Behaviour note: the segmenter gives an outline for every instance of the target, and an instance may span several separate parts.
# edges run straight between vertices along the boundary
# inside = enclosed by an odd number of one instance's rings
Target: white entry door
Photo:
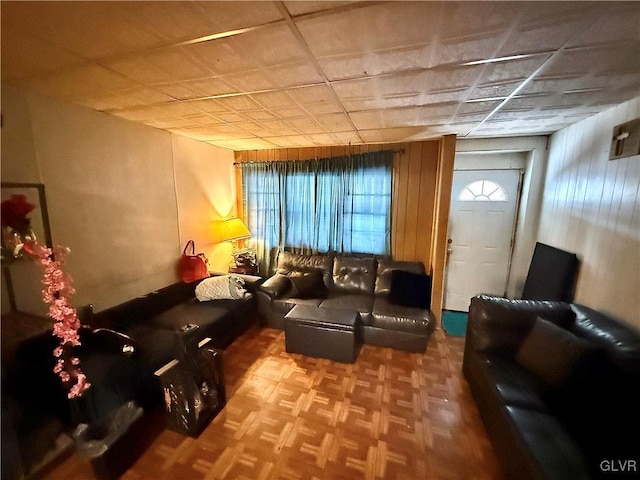
[[[506,293],[516,210],[518,201],[520,178],[520,170],[459,170],[454,172],[448,238],[448,259],[446,271],[444,309],[467,312],[471,297],[481,293],[502,295]]]

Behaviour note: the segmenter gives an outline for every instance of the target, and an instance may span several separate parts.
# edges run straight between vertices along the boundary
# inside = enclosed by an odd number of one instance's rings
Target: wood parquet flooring
[[[236,479],[241,480],[373,480],[386,479],[409,480],[425,479],[444,480],[499,480],[503,477],[461,370],[464,339],[448,336],[440,329],[435,330],[424,355],[364,345],[355,364],[344,364],[285,352],[283,331],[254,327],[239,338],[224,352],[228,404],[196,440],[165,429],[122,479],[127,480],[163,479],[200,480]],[[89,464],[75,454],[48,474],[47,479],[81,480],[94,478]]]

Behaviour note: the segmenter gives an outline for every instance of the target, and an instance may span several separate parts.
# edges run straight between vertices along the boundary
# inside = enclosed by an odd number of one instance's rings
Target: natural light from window
[[[503,202],[507,201],[507,195],[503,187],[492,181],[488,180],[482,180],[473,182],[465,187],[459,196],[459,201],[474,201],[497,202]]]

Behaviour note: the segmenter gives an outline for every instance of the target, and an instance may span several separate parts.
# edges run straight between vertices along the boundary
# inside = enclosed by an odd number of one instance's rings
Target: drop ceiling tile
[[[451,116],[455,114],[458,109],[459,105],[458,103],[445,103],[443,104],[438,104],[426,105],[419,107],[418,114],[419,122],[428,124],[435,123],[433,124],[440,123],[444,119],[448,120]]]
[[[410,141],[415,140],[419,140],[436,136],[428,126],[419,126],[415,127],[391,128],[367,130],[361,130],[360,135],[365,143],[390,143]]]
[[[234,112],[228,111],[226,112],[212,113],[213,116],[222,121],[228,123],[235,123],[240,122],[245,120],[245,118],[242,114]]]
[[[234,44],[233,37],[229,37],[185,46],[183,50],[202,65],[206,65],[207,69],[220,76],[255,70],[259,68],[259,64],[249,56],[238,50]]]
[[[323,71],[330,80],[338,80],[368,76],[374,76],[386,73],[402,72],[427,67],[429,62],[431,45],[423,44],[375,51],[364,54],[360,53],[320,57],[318,61]]]
[[[623,48],[592,48],[572,50],[566,50],[560,53],[558,59],[551,64],[543,73],[544,76],[557,76],[580,75],[587,73],[599,74],[612,71],[619,72],[632,72],[640,70],[640,41]]]
[[[385,124],[381,110],[373,110],[371,111],[363,111],[350,113],[350,116],[355,125],[358,130],[375,129],[381,129],[385,127]]]
[[[469,89],[465,88],[461,88],[457,89],[438,91],[431,91],[428,93],[423,94],[423,98],[422,103],[427,104],[435,103],[456,102],[462,101],[467,98],[467,93]]]
[[[198,111],[199,111],[211,114],[216,114],[229,113],[229,110],[216,99],[204,99],[202,100],[195,100],[187,102],[191,107]]]
[[[137,26],[142,25],[167,40],[167,43],[175,43],[211,34],[217,32],[213,24],[202,14],[202,10],[196,6],[197,2],[185,2],[169,1],[163,2],[133,1],[126,3],[130,21]]]
[[[275,118],[274,115],[265,109],[266,110],[260,110],[244,112],[243,113],[244,116],[249,119],[262,122],[263,121],[271,120]]]
[[[219,77],[232,87],[235,92],[253,92],[277,88],[277,83],[270,77],[268,73],[260,69],[235,74],[223,75]]]
[[[527,26],[522,27],[513,33],[509,39],[499,51],[498,56],[506,56],[548,51],[553,51],[561,47],[573,36],[579,31],[587,27],[588,23],[588,19],[582,16],[575,18],[558,17],[553,19],[549,19],[546,23]]]
[[[465,103],[461,104],[457,114],[462,115],[469,113],[471,114],[478,113],[487,113],[491,112],[494,108],[498,106],[500,102],[496,101],[487,101],[483,102],[477,102]]]
[[[311,134],[324,133],[325,129],[313,118],[309,116],[301,118],[289,119],[287,122],[291,127],[300,132],[306,134]]]
[[[258,62],[265,67],[269,67],[296,62],[304,61],[308,59],[307,53],[286,23],[282,23],[253,31],[234,37],[230,39],[236,51],[245,52]]]
[[[549,54],[535,56],[530,58],[516,59],[508,61],[504,61],[486,65],[486,69],[482,77],[482,83],[504,82],[517,80],[521,81],[527,78],[534,73],[537,68],[551,55]]]
[[[283,136],[297,133],[287,121],[282,120],[278,119],[272,120],[266,120],[259,122],[263,127],[276,133]]]
[[[235,150],[273,149],[278,146],[273,143],[264,139],[255,138],[251,138],[247,139],[233,140],[224,141],[208,142],[220,147]]]
[[[144,87],[137,87],[113,94],[109,94],[104,96],[83,99],[82,104],[88,107],[100,111],[115,109],[123,109],[140,106],[170,102],[175,99],[158,91]]]
[[[322,78],[310,61],[305,61],[272,67],[263,69],[265,74],[273,83],[277,87],[283,88],[301,85],[319,84],[323,82]]]
[[[421,111],[421,107],[414,107],[410,108],[398,108],[386,109],[382,111],[384,123],[384,126],[388,128],[411,126],[415,126],[419,124],[418,118],[420,117]]]
[[[512,93],[519,86],[521,82],[503,82],[497,83],[480,85],[472,89],[469,98],[471,100],[501,98],[506,97]]]
[[[279,107],[271,109],[272,113],[283,119],[287,119],[298,118],[306,116],[308,114],[300,107],[297,106],[293,107]]]
[[[156,119],[162,119],[179,118],[187,116],[192,116],[201,113],[186,102],[180,102],[176,101],[170,103],[153,106],[153,111]]]
[[[23,34],[6,27],[3,20],[1,32],[1,51],[2,65],[1,72],[3,81],[52,73],[64,69],[73,68],[85,63],[84,59],[47,43]]]
[[[119,91],[136,86],[134,82],[116,73],[97,65],[90,65],[69,70],[41,80],[35,80],[28,82],[31,87],[44,94],[69,100],[98,97],[108,94],[115,91]]]
[[[326,145],[337,144],[338,142],[332,135],[327,133],[321,134],[312,134],[308,135],[311,145],[320,146]]]
[[[253,101],[250,96],[234,96],[232,97],[226,97],[217,99],[220,104],[230,110],[241,112],[242,111],[254,110],[258,110],[262,109],[260,105]]]
[[[237,1],[210,1],[208,2],[193,2],[200,11],[203,17],[215,27],[216,31],[221,32],[249,27],[256,25],[261,25],[279,21],[283,18],[275,2],[253,1],[247,1],[239,4]]]
[[[345,131],[349,130],[353,128],[351,123],[348,117],[343,113],[334,113],[330,114],[320,115],[315,118],[327,131]]]
[[[250,97],[262,107],[267,109],[276,108],[296,107],[298,106],[295,100],[285,91],[276,91],[272,92],[253,94]]]
[[[290,15],[294,17],[297,16],[311,13],[325,11],[354,4],[353,2],[347,1],[290,1],[284,3]]]
[[[459,39],[463,37],[484,35],[491,36],[495,33],[505,31],[512,22],[513,18],[517,18],[522,7],[521,2],[510,2],[506,4],[502,2],[444,2],[445,13],[442,19],[440,36],[442,40]]]
[[[352,130],[347,132],[333,132],[331,137],[335,139],[334,145],[345,145],[358,144],[362,143],[362,142],[357,133]]]
[[[374,3],[361,8],[355,8],[339,14],[330,14],[296,20],[296,24],[313,53],[317,57],[324,57],[368,52],[419,44],[427,44],[433,41],[440,6],[434,2],[405,2],[378,4]]]
[[[39,39],[73,54],[89,59],[95,59],[163,45],[165,41],[161,36],[141,25],[131,22],[127,2],[2,2],[2,23],[11,25],[15,29]]]
[[[139,82],[147,84],[167,83],[205,78],[213,76],[212,72],[203,65],[188,55],[186,47],[175,47],[156,50],[131,56],[121,59],[106,61],[102,63],[108,67]]]
[[[487,33],[479,34],[473,37],[466,37],[446,40],[441,42],[436,50],[436,55],[433,65],[443,65],[475,61],[495,58],[504,39],[505,32],[500,31],[495,33]]]
[[[437,91],[467,88],[479,82],[484,71],[483,66],[476,65],[474,66],[450,67],[446,68],[439,68],[431,71],[428,82],[432,91]]]
[[[637,42],[638,38],[638,31],[640,23],[640,11],[637,2],[609,2],[598,5],[599,11],[597,16],[597,20],[591,23],[588,28],[583,29],[578,36],[574,37],[568,44],[568,48],[584,46],[591,46],[601,44],[621,43],[623,47],[626,42]]]
[[[209,77],[210,78],[205,78],[188,82],[184,82],[187,86],[191,87],[196,91],[202,92],[204,96],[212,96],[233,94],[240,92],[237,88],[221,78]]]

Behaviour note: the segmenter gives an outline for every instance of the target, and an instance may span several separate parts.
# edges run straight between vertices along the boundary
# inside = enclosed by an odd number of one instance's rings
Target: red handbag
[[[186,283],[190,283],[207,277],[209,276],[207,266],[208,261],[203,253],[195,254],[195,244],[193,240],[189,240],[186,244],[179,262],[179,271],[182,281]],[[186,253],[190,246],[191,248],[191,254]]]

